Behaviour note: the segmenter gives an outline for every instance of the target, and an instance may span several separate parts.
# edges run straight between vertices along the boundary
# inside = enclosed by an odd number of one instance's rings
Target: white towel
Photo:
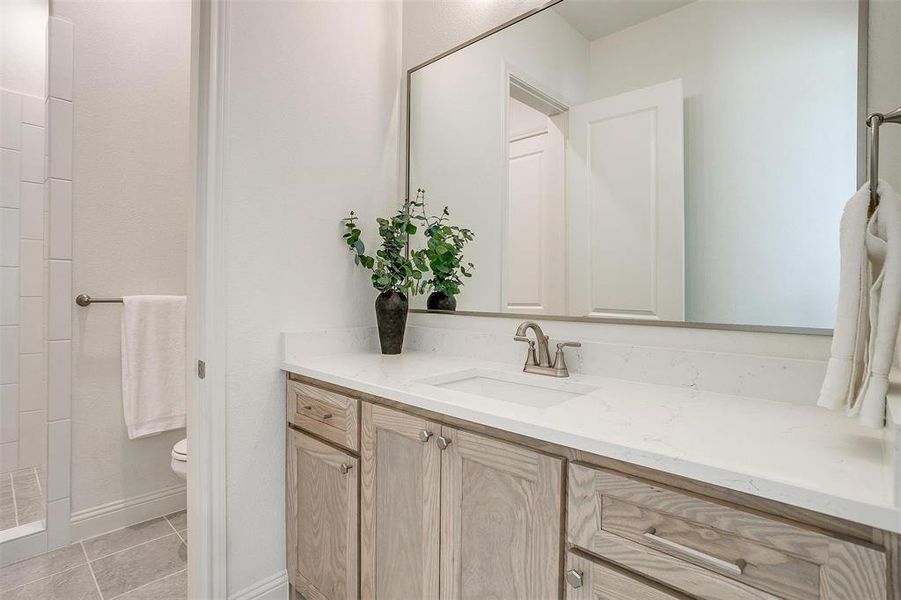
[[[858,415],[863,424],[870,427],[880,427],[884,426],[886,396],[889,384],[888,377],[892,366],[901,315],[901,197],[885,182],[880,180],[877,189],[880,197],[879,205],[868,223],[866,243],[871,272],[871,287],[869,291],[869,342],[867,347],[864,376],[860,391],[850,407],[849,414]]]
[[[879,180],[878,189],[880,199],[879,206],[870,219],[865,218],[870,189],[865,185],[849,202],[842,217],[841,246],[842,256],[839,304],[830,360],[818,404],[830,408],[845,408],[850,416],[857,416],[865,426],[878,428],[884,425],[885,401],[901,316],[901,199],[888,184]]]
[[[123,300],[121,335],[121,352],[123,408],[129,439],[144,437],[165,431],[185,427],[186,362],[186,329],[185,312],[186,298],[182,296],[125,296]]]
[[[840,279],[836,320],[831,347],[831,353],[817,405],[831,409],[842,409],[851,406],[858,391],[863,374],[865,350],[867,346],[869,271],[864,239],[868,220],[868,208],[870,197],[869,184],[865,184],[846,204],[840,223]]]

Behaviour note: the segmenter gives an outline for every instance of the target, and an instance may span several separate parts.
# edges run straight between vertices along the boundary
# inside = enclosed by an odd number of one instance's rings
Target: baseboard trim
[[[229,596],[227,600],[284,600],[288,598],[288,577],[285,569],[267,578],[253,584]]]
[[[70,522],[71,541],[78,541],[117,529],[185,509],[186,505],[186,485],[154,491],[149,493],[108,503],[73,513]]]

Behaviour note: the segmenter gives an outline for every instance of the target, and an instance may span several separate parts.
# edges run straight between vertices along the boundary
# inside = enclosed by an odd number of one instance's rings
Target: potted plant
[[[433,289],[427,300],[427,309],[432,310],[441,310],[454,311],[456,307],[456,298],[463,284],[463,278],[471,278],[474,265],[470,262],[463,263],[463,247],[475,238],[473,232],[466,228],[448,224],[450,218],[448,206],[444,207],[440,215],[436,217],[428,215],[425,208],[425,190],[420,188],[417,192],[416,199],[411,202],[412,209],[420,212],[413,217],[422,222],[427,243],[422,251],[432,275],[429,279],[420,281],[418,292],[423,293],[428,289]]]
[[[372,271],[371,279],[373,287],[379,292],[375,302],[375,307],[382,354],[399,354],[402,350],[408,306],[407,293],[415,293],[424,271],[428,269],[423,250],[411,251],[408,256],[406,252],[407,236],[415,234],[418,228],[412,223],[406,204],[391,218],[376,218],[382,243],[374,256],[367,255],[361,237],[362,231],[357,224],[357,217],[353,211],[344,220],[343,239],[354,254],[355,263]]]

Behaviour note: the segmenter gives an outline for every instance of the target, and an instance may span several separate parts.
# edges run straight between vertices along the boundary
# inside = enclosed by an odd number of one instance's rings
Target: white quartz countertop
[[[901,533],[901,508],[893,504],[893,451],[882,430],[866,429],[843,415],[810,406],[603,377],[573,374],[565,384],[594,386],[593,391],[545,408],[527,406],[434,386],[422,381],[474,368],[516,375],[522,366],[445,356],[431,352],[409,352],[391,357],[369,351],[289,360],[281,364],[283,370],[440,413],[785,503],[891,531]]]

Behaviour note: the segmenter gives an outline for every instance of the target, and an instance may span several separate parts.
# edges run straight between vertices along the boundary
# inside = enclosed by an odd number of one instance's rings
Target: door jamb
[[[187,503],[191,524],[188,530],[188,598],[225,598],[227,594],[226,563],[226,389],[225,310],[223,305],[225,261],[223,205],[220,198],[224,156],[222,143],[225,120],[225,93],[227,81],[227,42],[229,1],[192,0],[191,135],[195,174],[192,219],[189,227],[188,292],[189,301],[187,371],[189,375],[187,412],[188,424]],[[205,362],[205,377],[198,376],[199,359]]]

